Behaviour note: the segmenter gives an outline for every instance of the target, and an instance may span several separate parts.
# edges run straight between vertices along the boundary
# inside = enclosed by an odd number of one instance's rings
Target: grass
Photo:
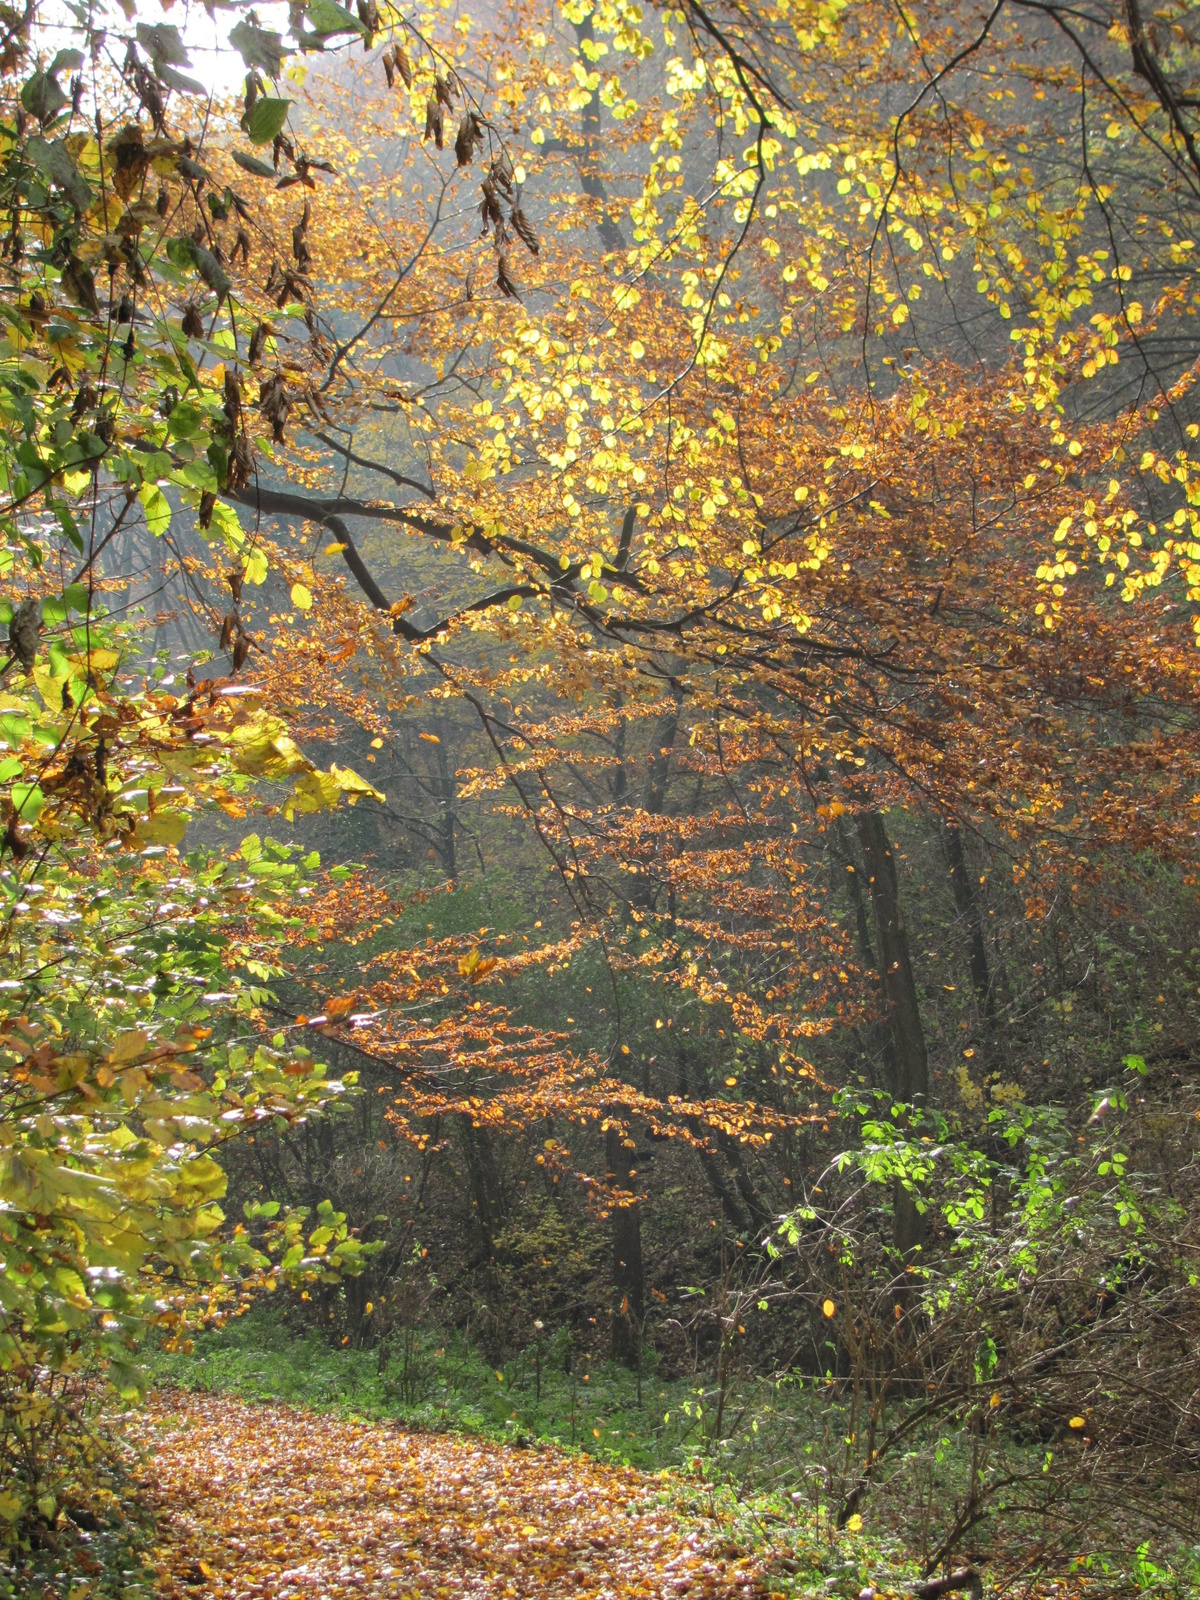
[[[382,1367],[376,1351],[332,1347],[315,1332],[294,1332],[259,1308],[220,1331],[198,1334],[190,1353],[158,1351],[151,1358],[152,1379],[189,1388],[229,1392],[250,1400],[277,1400],[365,1420],[395,1419],[415,1428],[480,1434],[520,1445],[547,1443],[582,1450],[604,1461],[654,1471],[713,1458],[704,1389],[686,1381],[663,1382],[651,1371],[637,1373],[578,1354],[569,1363],[563,1339],[550,1337],[496,1368],[459,1336],[420,1335],[398,1349]]]

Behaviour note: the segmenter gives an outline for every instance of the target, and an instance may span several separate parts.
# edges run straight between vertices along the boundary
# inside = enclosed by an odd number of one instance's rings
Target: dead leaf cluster
[[[765,1595],[752,1561],[722,1549],[713,1529],[686,1527],[666,1505],[651,1503],[661,1484],[631,1470],[607,1468],[551,1449],[522,1451],[478,1440],[417,1434],[319,1417],[281,1406],[252,1407],[226,1396],[169,1394],[154,1401],[140,1424],[147,1455],[146,1486],[160,1512],[159,1595],[168,1600],[203,1594],[226,1600],[254,1597],[419,1596],[605,1596],[610,1600],[687,1595],[690,1600],[728,1600]]]

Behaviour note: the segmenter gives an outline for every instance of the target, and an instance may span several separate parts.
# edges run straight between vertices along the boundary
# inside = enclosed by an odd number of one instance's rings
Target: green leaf
[[[312,0],[307,9],[307,18],[312,28],[318,35],[325,36],[349,32],[365,34],[366,30],[356,17],[334,0]]]
[[[241,20],[229,33],[228,42],[241,56],[248,69],[260,68],[273,78],[278,78],[281,72],[283,59],[288,52],[279,33],[263,29],[246,20]]]
[[[198,244],[195,248],[196,265],[202,280],[217,296],[219,300],[224,300],[232,285],[232,281],[214,254]]]
[[[90,186],[75,166],[64,142],[60,140],[49,141],[36,135],[28,141],[27,152],[38,169],[64,193],[78,212],[83,213],[91,207],[93,195]]]
[[[47,70],[50,76],[55,76],[61,72],[76,73],[84,64],[85,58],[82,51],[72,48],[68,48],[58,51]]]
[[[208,92],[202,83],[179,72],[160,61],[155,61],[156,76],[166,86],[185,93],[202,96]]]
[[[154,59],[156,64],[167,63],[178,66],[192,65],[178,27],[163,23],[152,25],[138,23],[136,30],[138,42]]]
[[[273,179],[276,175],[275,169],[268,163],[248,153],[240,151],[233,151],[233,158],[236,164],[247,172],[253,175]]]
[[[161,537],[169,529],[171,518],[171,509],[169,503],[156,484],[146,483],[137,495],[144,508],[147,526],[156,537]]]
[[[246,132],[254,145],[269,144],[282,130],[293,102],[284,98],[263,97],[257,100],[249,115]]]
[[[46,799],[39,785],[27,783],[13,783],[11,790],[12,802],[22,821],[31,822],[36,820],[42,809]]]
[[[40,120],[43,124],[48,123],[68,103],[68,98],[52,74],[45,72],[35,72],[21,88],[20,99],[22,107]]]
[[[196,265],[196,244],[189,236],[178,236],[168,240],[166,244],[166,252],[168,259],[173,265],[182,270],[194,269]]]

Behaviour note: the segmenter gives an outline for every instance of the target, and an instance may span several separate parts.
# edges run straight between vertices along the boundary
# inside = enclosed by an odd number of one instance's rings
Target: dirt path
[[[158,1397],[146,1415],[141,1437],[149,1450],[143,1480],[160,1509],[160,1596],[217,1596],[225,1600],[387,1596],[397,1600],[515,1597],[687,1597],[691,1600],[756,1600],[765,1593],[747,1560],[720,1548],[720,1539],[687,1529],[665,1509],[632,1510],[654,1493],[654,1480],[552,1451],[520,1450],[454,1437],[406,1434],[390,1428],[341,1422],[280,1406],[249,1406],[227,1397],[172,1393]]]

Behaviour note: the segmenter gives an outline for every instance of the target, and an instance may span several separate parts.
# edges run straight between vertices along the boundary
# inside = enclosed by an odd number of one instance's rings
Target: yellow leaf
[[[857,1532],[861,1530],[863,1525],[863,1517],[856,1513],[847,1520],[846,1527],[849,1532]]]
[[[823,1313],[826,1318],[833,1318],[836,1313],[836,1305],[834,1301],[830,1299],[825,1299],[822,1306]]]
[[[291,586],[291,602],[298,609],[304,611],[311,609],[313,601],[312,593],[305,585],[297,582]]]
[[[60,713],[63,708],[63,690],[68,680],[67,676],[57,677],[44,667],[35,666],[32,675],[45,706],[51,712]]]
[[[162,810],[150,816],[139,819],[133,838],[134,845],[177,845],[183,840],[188,824],[187,814],[178,811]]]
[[[312,764],[302,753],[287,733],[285,724],[279,719],[267,716],[233,730],[230,739],[236,750],[232,761],[236,770],[252,776],[279,779],[297,772],[312,772]]]
[[[268,561],[266,555],[260,550],[252,550],[246,556],[244,566],[244,575],[246,580],[251,583],[257,585],[264,583],[268,572]]]
[[[386,797],[352,769],[338,766],[335,764],[330,766],[330,774],[338,784],[340,791],[351,799],[351,803],[360,795],[366,795],[384,804]]]
[[[121,659],[117,651],[102,647],[96,647],[85,653],[79,653],[70,657],[71,664],[84,672],[89,668],[107,670],[114,668]]]
[[[1069,1428],[1076,1430],[1082,1430],[1086,1425],[1086,1419],[1081,1416],[1073,1416],[1069,1422]]]
[[[148,1035],[140,1029],[123,1032],[118,1036],[108,1057],[109,1061],[115,1064],[122,1064],[132,1060],[142,1053],[148,1043]]]

